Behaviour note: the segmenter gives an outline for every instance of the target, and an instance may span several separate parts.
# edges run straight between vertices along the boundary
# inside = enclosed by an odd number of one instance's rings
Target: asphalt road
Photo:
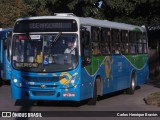
[[[10,86],[6,85],[0,87],[0,110],[1,112],[6,111],[14,111],[18,112],[27,111],[32,112],[36,111],[40,112],[45,111],[82,111],[86,113],[84,114],[90,114],[94,116],[93,118],[87,118],[87,120],[90,119],[96,119],[99,117],[95,117],[95,113],[96,114],[102,113],[99,111],[106,111],[106,115],[110,111],[122,112],[127,111],[133,112],[136,111],[145,111],[149,112],[160,111],[160,107],[155,106],[151,105],[146,105],[143,99],[151,93],[155,92],[160,91],[160,88],[156,86],[153,84],[145,84],[140,87],[140,88],[136,90],[134,95],[128,95],[123,93],[125,92],[122,91],[111,94],[105,95],[104,97],[100,97],[99,100],[95,106],[91,106],[87,105],[87,101],[83,101],[79,103],[73,102],[63,101],[65,102],[57,101],[45,101],[41,104],[37,106],[35,101],[20,100],[16,101],[15,101],[11,99],[11,93]],[[58,118],[59,120],[61,116],[61,119],[64,119],[63,112],[62,112],[57,113],[59,114]],[[71,116],[75,113],[69,113],[69,117],[70,117],[75,120],[75,118]],[[80,114],[77,119],[79,119],[86,116],[84,116]],[[145,120],[150,120],[150,118],[145,116]],[[109,118],[112,119],[116,120],[118,118],[113,117]],[[24,118],[27,120],[33,119],[31,118]],[[20,118],[13,118],[12,119],[17,120]],[[126,117],[122,120],[128,119],[128,117]],[[158,118],[153,118],[159,120],[160,116]],[[10,119],[12,118],[3,118],[4,119]],[[101,117],[101,119],[107,119],[102,117]],[[122,119],[123,118],[121,116],[120,119]],[[41,120],[38,118],[37,118],[37,119]],[[50,113],[51,114],[54,112]],[[45,118],[40,118],[43,119]]]

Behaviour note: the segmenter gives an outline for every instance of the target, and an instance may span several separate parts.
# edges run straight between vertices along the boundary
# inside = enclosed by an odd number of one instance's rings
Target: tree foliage
[[[157,24],[160,23],[160,4],[159,0],[126,0],[106,0],[105,3],[108,8],[109,12],[109,15],[105,17],[111,17],[111,20],[119,21],[120,22],[125,22],[140,25],[144,24],[147,25]],[[109,1],[109,4],[106,3]]]
[[[28,12],[31,10],[30,6],[24,3],[22,2],[24,1],[18,0],[1,0],[0,5],[0,19],[1,27],[12,27],[14,23],[15,20],[20,17],[24,17],[28,16]]]
[[[16,19],[22,17],[35,16],[52,15],[55,13],[73,13],[78,16],[83,17],[91,17],[99,19],[105,19],[114,21],[127,23],[139,25],[146,25],[159,24],[160,22],[160,14],[159,16],[160,10],[160,4],[159,0],[0,0],[0,27],[12,27]],[[98,6],[100,1],[103,2],[102,6]]]

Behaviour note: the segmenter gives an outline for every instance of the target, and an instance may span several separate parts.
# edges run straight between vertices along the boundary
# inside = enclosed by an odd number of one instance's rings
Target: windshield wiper
[[[31,40],[31,38],[28,31],[27,33],[26,31],[26,35],[29,40]]]
[[[60,36],[61,36],[62,32],[59,32],[56,36],[52,42],[53,42],[52,48],[54,45],[55,45]],[[44,60],[44,44],[43,44],[42,53],[43,53],[42,62],[43,60],[42,65],[42,71],[45,71],[44,66],[44,62],[43,64]],[[43,43],[44,43],[44,36],[43,38]]]
[[[53,47],[59,38],[61,36],[62,32],[59,32],[56,36],[52,42],[53,42],[52,48]]]

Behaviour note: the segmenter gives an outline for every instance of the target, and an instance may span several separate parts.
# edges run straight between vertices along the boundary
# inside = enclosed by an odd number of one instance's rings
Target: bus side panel
[[[148,66],[147,62],[145,66],[142,70],[138,70],[137,73],[137,86],[141,85],[147,82],[148,78],[149,70],[148,71]]]
[[[3,65],[4,67],[3,54],[4,56],[3,51],[3,42],[4,42],[2,38],[3,36],[3,32],[1,32],[0,37],[0,67],[1,71],[0,69],[1,73],[1,76],[2,80],[4,76],[4,72]]]
[[[102,91],[103,94],[110,93],[119,90],[125,89],[130,87],[130,83],[133,70],[137,71],[136,72],[136,85],[140,85],[145,83],[147,78],[148,78],[148,65],[146,61],[144,61],[148,58],[142,57],[142,59],[144,59],[143,63],[145,64],[145,67],[143,64],[140,70],[133,65],[135,64],[132,64],[132,61],[130,61],[127,57],[118,55],[120,56],[108,56],[103,60],[104,65],[101,65],[98,72],[100,74],[103,86]],[[130,55],[131,59],[135,58],[135,56],[131,56]],[[137,61],[139,61],[139,58],[137,58]],[[105,76],[104,74],[105,72]]]
[[[130,73],[129,64],[127,60],[121,55],[115,55],[113,58],[113,71],[112,69],[113,73],[113,79],[115,82],[115,86],[114,91],[121,90],[127,88],[129,84],[129,80],[128,78],[130,77]]]
[[[7,50],[5,50],[4,53],[4,66],[5,76],[5,80],[10,80],[11,78],[11,68],[10,63],[7,58]]]
[[[93,91],[93,87],[94,89],[92,78],[93,76],[90,75],[86,69],[87,68],[82,68],[81,71],[81,87],[80,85],[81,93],[80,91],[81,100],[87,99],[92,97]]]
[[[133,71],[135,71],[136,82],[136,86],[138,86],[145,83],[148,78],[148,72],[149,74],[148,69],[147,55],[139,54],[141,55],[132,55],[126,56],[127,61],[128,59],[129,64],[130,68],[129,66],[130,74],[130,79],[131,81],[131,76]]]

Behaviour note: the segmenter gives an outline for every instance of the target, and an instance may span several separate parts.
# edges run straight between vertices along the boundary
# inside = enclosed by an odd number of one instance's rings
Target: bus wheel
[[[97,85],[95,80],[94,87],[93,98],[89,99],[88,104],[89,105],[96,105],[97,97]]]
[[[130,85],[130,89],[129,87],[126,91],[126,93],[131,95],[134,94],[135,90],[135,73],[132,73],[132,74]]]

